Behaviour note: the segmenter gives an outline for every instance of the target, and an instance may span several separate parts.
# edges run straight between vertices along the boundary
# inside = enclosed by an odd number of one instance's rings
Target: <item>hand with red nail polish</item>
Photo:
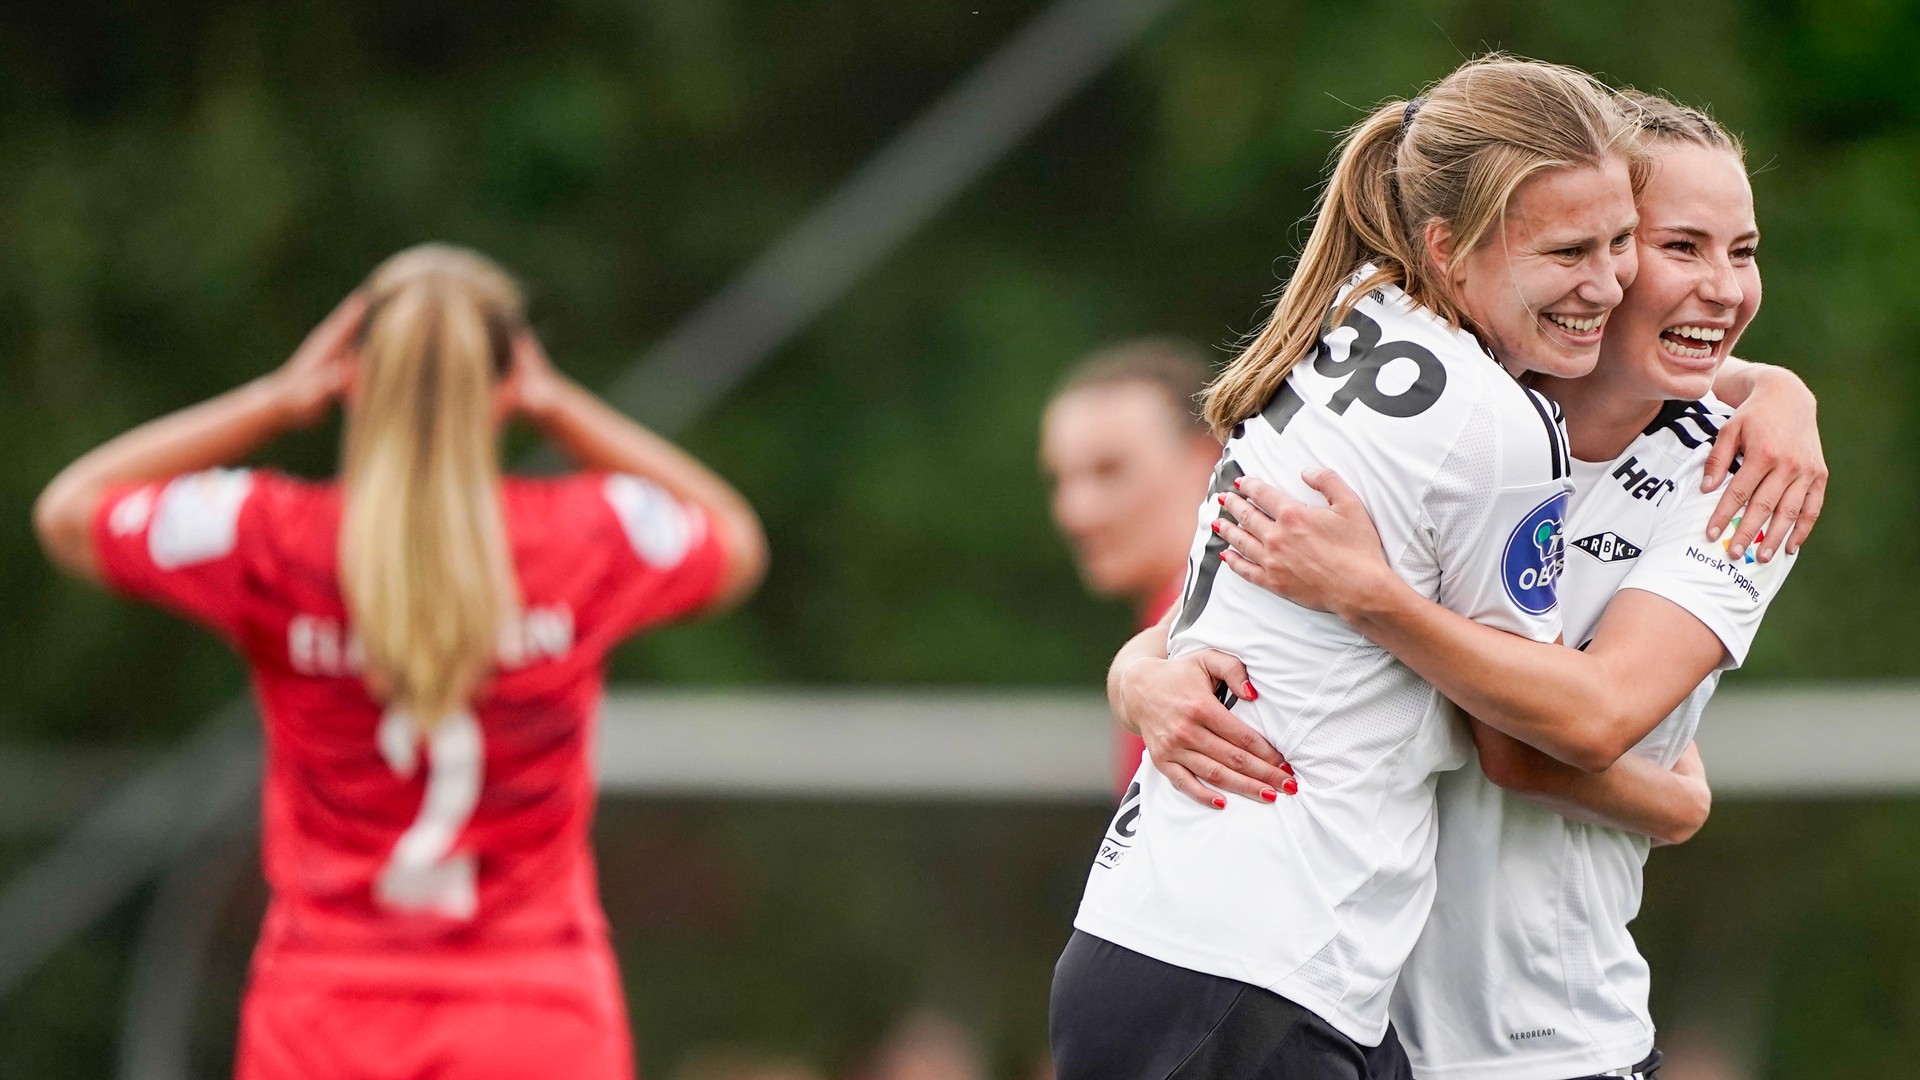
[[[1378,531],[1357,493],[1330,469],[1312,469],[1302,473],[1302,482],[1320,493],[1327,505],[1311,505],[1254,476],[1245,476],[1236,491],[1225,494],[1219,534],[1228,543],[1220,558],[1237,577],[1302,606],[1333,613],[1353,624],[1353,614],[1368,602],[1404,584],[1383,552]]]
[[[1226,653],[1204,649],[1172,660],[1145,656],[1132,661],[1116,676],[1118,692],[1110,697],[1123,725],[1139,732],[1147,743],[1150,759],[1179,791],[1201,804],[1225,806],[1222,793],[1267,803],[1275,802],[1293,776],[1285,759],[1240,713],[1259,697],[1243,664]],[[1234,688],[1226,706],[1215,693]]]

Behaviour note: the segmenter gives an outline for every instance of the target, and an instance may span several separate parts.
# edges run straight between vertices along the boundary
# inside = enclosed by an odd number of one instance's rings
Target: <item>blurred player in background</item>
[[[1196,413],[1195,399],[1210,374],[1200,350],[1178,338],[1136,338],[1090,354],[1070,368],[1047,404],[1041,420],[1040,459],[1050,490],[1050,512],[1070,549],[1082,581],[1095,597],[1128,602],[1140,628],[1152,625],[1181,594],[1194,504],[1203,494],[1220,447]],[[880,1047],[862,1080],[965,1080],[981,1076],[978,1042],[971,1030],[936,1008],[908,1015]],[[1115,792],[1123,791],[1140,763],[1145,744],[1131,731],[1116,727],[1114,750]],[[1051,1077],[1051,1063],[1042,1056],[1034,1075]]]
[[[1200,351],[1188,343],[1171,338],[1140,338],[1093,353],[1070,369],[1047,406],[1041,422],[1041,464],[1051,486],[1050,513],[1069,546],[1082,581],[1096,597],[1128,601],[1140,629],[1153,624],[1180,596],[1187,565],[1194,506],[1204,493],[1221,448],[1197,410],[1196,399],[1211,373]],[[1123,791],[1140,763],[1145,743],[1124,728],[1116,735],[1115,791]]]
[[[216,630],[247,659],[266,730],[263,863],[271,894],[243,1008],[236,1074],[244,1080],[376,1077],[482,1080],[545,1076],[618,1080],[634,1075],[629,1029],[587,839],[595,794],[589,754],[608,650],[641,628],[738,603],[763,574],[766,542],[751,506],[718,476],[556,373],[526,326],[520,290],[494,263],[462,249],[427,244],[389,258],[274,372],[211,400],[141,426],[84,455],[49,484],[35,510],[45,551],[63,569],[129,597],[156,602]],[[266,470],[227,469],[283,432],[319,421],[337,399],[346,405],[341,478],[313,484]],[[540,480],[501,477],[497,431],[510,416],[529,421],[586,472]]]

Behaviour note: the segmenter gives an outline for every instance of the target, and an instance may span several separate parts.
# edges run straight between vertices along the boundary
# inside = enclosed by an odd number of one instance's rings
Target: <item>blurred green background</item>
[[[1404,95],[1487,46],[1563,62],[1710,108],[1747,140],[1760,216],[1768,300],[1740,353],[1795,367],[1820,395],[1833,484],[1822,524],[1738,681],[1919,676],[1920,386],[1912,292],[1920,246],[1920,7],[1877,0],[1590,4],[1210,1],[1177,5],[1110,69],[695,426],[684,440],[756,502],[774,542],[773,572],[756,600],[723,621],[648,636],[619,654],[613,678],[626,682],[1095,686],[1130,617],[1084,596],[1048,523],[1034,459],[1036,415],[1061,369],[1088,349],[1132,334],[1173,332],[1221,347],[1252,326],[1296,245],[1333,133],[1378,98]],[[365,2],[125,1],[7,9],[0,28],[0,748],[114,754],[169,746],[244,684],[242,667],[210,637],[56,579],[31,542],[30,500],[60,466],[106,436],[267,370],[385,253],[433,237],[485,249],[523,276],[553,356],[587,385],[604,385],[1041,7],[1033,2]],[[1044,988],[1102,818],[1102,809],[621,802],[605,807],[599,841],[646,1073],[671,1077],[698,1047],[734,1043],[842,1071],[907,1010],[931,1003],[979,1031],[993,1076],[1028,1077],[1044,1043]],[[1865,803],[1723,803],[1699,840],[1654,856],[1640,933],[1655,964],[1657,1016],[1728,1044],[1759,1078],[1906,1076],[1920,1049],[1920,801]],[[0,1003],[0,1076],[109,1076],[129,950],[144,898],[117,913]],[[241,893],[195,1050],[208,1075],[221,1075],[258,896]],[[324,429],[275,448],[271,461],[311,475],[330,469],[335,432]],[[52,822],[0,836],[0,882],[53,840]]]

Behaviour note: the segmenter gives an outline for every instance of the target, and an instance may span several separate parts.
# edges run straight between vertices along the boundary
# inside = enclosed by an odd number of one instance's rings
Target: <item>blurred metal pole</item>
[[[241,697],[221,709],[183,743],[107,797],[37,861],[11,879],[0,896],[0,999],[61,947],[118,905],[157,869],[187,847],[211,825],[250,802],[259,785],[259,738],[248,699]]]
[[[716,297],[697,310],[609,389],[610,400],[668,433],[680,431],[849,289],[1125,49],[1176,0],[1059,0],[1034,19],[857,171]],[[137,885],[258,788],[258,739],[244,698],[218,711],[218,718],[154,768],[130,782],[0,892],[0,999],[54,952],[127,897]]]
[[[1060,0],[1037,16],[842,183],[839,188],[751,264],[740,277],[687,318],[609,389],[610,401],[664,431],[679,430],[747,376],[1012,149],[1075,92],[1106,67],[1177,0]]]
[[[119,1076],[132,1080],[190,1080],[195,1021],[210,952],[237,886],[252,865],[258,836],[257,818],[238,806],[212,826],[194,846],[175,860],[161,879],[148,908],[131,968],[119,1050]]]

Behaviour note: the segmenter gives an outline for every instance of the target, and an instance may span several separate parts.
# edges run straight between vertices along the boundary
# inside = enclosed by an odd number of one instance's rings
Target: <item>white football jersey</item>
[[[1421,1080],[1557,1080],[1631,1065],[1645,1058],[1655,1039],[1648,1008],[1649,972],[1626,927],[1638,912],[1649,840],[1636,834],[1573,822],[1502,791],[1485,778],[1476,762],[1439,780],[1438,892],[1429,923],[1409,959],[1393,1004],[1393,1020]],[[1763,614],[1795,560],[1783,554],[1766,564],[1728,557],[1725,540],[1708,543],[1705,528],[1720,494],[1699,491],[1705,459],[1730,410],[1712,398],[1702,402],[1672,402],[1614,462],[1573,462],[1576,489],[1565,530],[1568,565],[1558,586],[1568,645],[1585,646],[1611,598],[1623,588],[1652,592],[1681,606],[1714,631],[1726,648],[1722,671],[1743,661]],[[1631,751],[1670,768],[1693,739],[1701,714],[1720,677],[1717,670]]]
[[[1075,925],[1080,930],[1168,963],[1264,987],[1304,1006],[1362,1045],[1381,1041],[1394,980],[1425,919],[1433,890],[1434,774],[1461,766],[1472,750],[1466,733],[1428,683],[1332,615],[1296,606],[1220,568],[1224,542],[1210,528],[1219,508],[1211,496],[1201,507],[1184,596],[1169,645],[1173,655],[1214,647],[1242,658],[1258,691],[1258,700],[1236,702],[1234,711],[1285,754],[1298,771],[1299,794],[1272,805],[1234,798],[1224,811],[1196,804],[1144,762],[1097,854]],[[1236,428],[1215,473],[1214,492],[1241,475],[1261,476],[1299,499],[1323,501],[1299,479],[1306,468],[1329,466],[1358,492],[1374,518],[1393,569],[1417,590],[1467,617],[1548,642],[1560,634],[1555,585],[1564,556],[1562,526],[1570,484],[1564,438],[1550,404],[1512,379],[1475,339],[1388,287],[1373,292],[1297,366],[1265,409]]]

